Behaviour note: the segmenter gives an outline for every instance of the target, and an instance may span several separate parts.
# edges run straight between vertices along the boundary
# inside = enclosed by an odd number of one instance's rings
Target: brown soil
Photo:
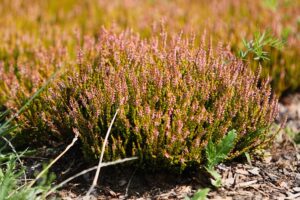
[[[199,188],[210,187],[211,191],[208,196],[209,199],[300,199],[300,151],[291,140],[284,136],[281,141],[277,142],[271,150],[261,159],[253,159],[251,164],[246,162],[240,163],[221,164],[216,168],[222,175],[222,179],[223,185],[220,189],[212,188],[209,182],[209,176],[202,172],[188,172],[184,175],[178,176],[165,172],[162,172],[154,174],[137,172],[134,168],[123,167],[115,168],[107,168],[101,171],[101,179],[98,186],[91,199],[184,199],[185,195],[190,196]],[[58,193],[64,199],[82,199],[86,193],[92,181],[94,173],[90,174],[69,184]]]

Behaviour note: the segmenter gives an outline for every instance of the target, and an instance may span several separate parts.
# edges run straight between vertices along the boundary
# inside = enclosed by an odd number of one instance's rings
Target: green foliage
[[[3,121],[5,122],[1,124],[0,125],[0,136],[11,133],[12,132],[19,126],[17,125],[11,125],[12,122],[23,112],[27,109],[27,108],[32,102],[32,101],[40,95],[50,83],[55,76],[58,71],[54,73],[53,73],[51,77],[47,80],[45,84],[36,91],[25,103],[18,111],[9,118],[6,120],[5,118],[10,111],[8,110],[2,113],[0,113],[0,122]]]
[[[262,5],[267,8],[273,10],[271,11],[276,11],[279,5],[279,4],[278,0],[262,0]]]
[[[211,169],[218,164],[227,158],[230,152],[231,151],[232,151],[235,145],[234,146],[235,139],[236,141],[237,135],[236,130],[233,130],[229,131],[227,135],[226,135],[217,143],[213,143],[212,140],[209,140],[206,150],[207,165],[206,165],[208,169]]]
[[[53,178],[49,179],[46,174],[39,183],[39,184],[33,187],[28,187],[20,180],[24,178],[23,174],[25,174],[25,167],[17,165],[17,158],[20,159],[19,156],[14,153],[1,153],[5,149],[1,148],[0,151],[0,200],[23,200],[40,199],[44,199],[41,197],[49,191]],[[5,128],[2,123],[2,125],[0,125],[1,131],[0,135],[2,136],[5,134],[11,134],[14,129],[9,126],[6,122]]]
[[[52,176],[45,175],[38,184],[33,187],[28,187],[20,180],[24,178],[23,175],[25,173],[25,169],[22,167],[17,167],[17,161],[16,156],[12,155],[8,157],[8,161],[4,162],[5,163],[0,162],[1,166],[0,171],[0,200],[25,200],[40,199],[44,199],[43,196],[49,191],[51,187],[51,183],[53,180]]]
[[[268,57],[269,52],[265,51],[265,48],[270,47],[278,49],[282,49],[283,45],[283,41],[273,36],[268,31],[263,33],[257,32],[255,33],[254,38],[253,40],[247,41],[243,39],[244,48],[247,50],[240,50],[239,55],[242,59],[246,59],[250,53],[251,54],[252,54],[254,58],[254,60],[259,60],[257,61],[264,60],[270,60],[269,55]]]
[[[209,174],[214,178],[212,180],[211,178],[211,183],[216,187],[220,187],[222,184],[221,180],[221,176],[218,172],[214,170],[214,167],[221,162],[223,162],[228,156],[230,152],[234,147],[234,143],[237,137],[237,135],[236,130],[230,130],[227,135],[222,138],[218,143],[213,143],[210,139],[206,148],[206,156],[207,160],[206,169]]]
[[[0,173],[0,199],[5,199],[10,193],[14,188],[16,185],[16,180],[20,175],[21,177],[22,173],[17,174],[13,173],[13,171],[15,167],[15,163],[12,158],[7,162],[6,166],[6,170],[4,171],[1,166]]]
[[[194,197],[188,198],[190,197],[185,197],[185,200],[206,200],[207,198],[207,196],[210,190],[209,188],[204,188],[206,189],[200,189],[192,196]]]
[[[283,131],[291,138],[292,138],[292,141],[293,139],[295,143],[298,144],[300,143],[300,132],[295,131],[292,129],[288,127],[285,127]]]
[[[10,123],[7,123],[6,119],[5,119],[9,112],[10,111],[7,111],[0,113],[0,136],[2,136],[10,133],[14,131],[17,128],[16,124],[15,126],[10,125]]]
[[[208,169],[210,168],[206,168],[207,172],[212,176],[211,183],[211,184],[217,188],[221,187],[222,185],[222,177],[214,168]]]
[[[251,157],[249,153],[247,152],[243,153],[245,154],[246,159],[248,163],[248,164],[252,166]]]

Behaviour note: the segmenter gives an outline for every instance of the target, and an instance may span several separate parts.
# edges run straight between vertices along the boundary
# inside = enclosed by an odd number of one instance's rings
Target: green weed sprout
[[[25,168],[17,169],[17,160],[15,156],[11,155],[8,161],[4,163],[0,163],[5,167],[0,167],[0,200],[8,200],[6,199],[13,200],[23,200],[40,199],[44,199],[43,197],[48,191],[51,188],[52,176],[45,175],[40,183],[33,187],[26,187],[26,184],[21,185],[20,183],[20,179],[25,171]]]
[[[263,6],[273,11],[276,11],[279,5],[279,4],[278,0],[263,0],[262,3]]]
[[[216,143],[212,142],[212,140],[209,140],[208,144],[205,151],[207,159],[206,169],[209,174],[214,178],[211,181],[212,185],[216,187],[221,187],[222,183],[221,179],[222,177],[221,176],[214,168],[216,165],[225,160],[234,146],[234,142],[237,136],[236,131],[237,130],[231,130],[227,135],[222,138],[220,142]],[[200,189],[194,194],[192,198],[186,197],[185,196],[185,200],[205,200],[209,191],[209,188],[203,188],[205,189]]]
[[[237,130],[231,130],[227,135],[222,138],[220,142],[216,143],[212,142],[212,140],[209,140],[208,144],[205,151],[207,159],[206,169],[209,174],[214,178],[211,181],[212,185],[218,188],[222,186],[221,176],[214,168],[216,165],[225,160],[234,146],[234,142],[237,136],[236,131]],[[209,188],[203,188],[205,189],[200,189],[194,194],[192,198],[186,197],[185,196],[185,200],[205,200],[209,191]]]
[[[188,198],[190,197],[185,197],[185,200],[205,200],[210,190],[209,188],[203,188],[205,189],[200,189],[192,196],[194,197]]]
[[[270,60],[269,56],[269,52],[265,51],[266,48],[271,47],[279,50],[283,48],[284,43],[282,40],[275,37],[268,31],[262,33],[258,32],[257,31],[254,35],[254,39],[249,41],[244,40],[243,38],[243,42],[244,48],[247,50],[240,50],[239,55],[241,58],[245,60],[248,56],[250,54],[254,55],[254,60],[261,61]]]
[[[212,184],[216,187],[220,187],[222,185],[221,180],[221,176],[215,169],[214,171],[214,166],[225,160],[234,146],[234,142],[237,136],[236,131],[237,130],[231,130],[227,135],[222,138],[220,142],[216,143],[212,142],[212,140],[209,141],[205,151],[207,159],[207,163],[206,168],[207,172],[214,178],[211,180]]]
[[[36,186],[32,187],[26,187],[26,181],[24,185],[20,183],[20,179],[22,178],[25,173],[25,169],[22,165],[20,169],[17,165],[17,161],[21,162],[20,157],[14,149],[14,153],[10,153],[2,154],[3,147],[0,150],[0,166],[1,164],[0,171],[0,200],[24,200],[39,199],[43,199],[42,196],[46,194],[51,187],[51,183],[53,179],[45,173],[40,182]],[[17,126],[11,126],[7,123],[3,123],[5,124],[0,125],[1,130],[0,135],[10,134],[14,131]],[[8,111],[0,114],[1,117],[7,116]],[[16,116],[13,116],[11,119]]]

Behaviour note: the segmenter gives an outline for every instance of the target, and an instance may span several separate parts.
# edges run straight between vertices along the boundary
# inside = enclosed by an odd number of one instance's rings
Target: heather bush
[[[221,45],[217,48],[213,48],[203,42],[199,46],[195,44],[193,37],[184,38],[180,35],[169,37],[164,31],[158,37],[154,36],[146,40],[129,31],[118,34],[103,29],[97,37],[85,37],[78,48],[77,61],[65,76],[58,81],[29,108],[22,119],[24,133],[29,135],[31,141],[46,142],[55,140],[62,141],[73,137],[74,133],[79,133],[85,158],[95,160],[100,154],[102,143],[110,121],[116,110],[120,111],[112,129],[105,157],[107,161],[129,156],[139,156],[143,164],[154,168],[163,167],[178,167],[183,170],[186,166],[198,166],[206,162],[205,151],[208,141],[219,142],[230,130],[235,129],[238,134],[228,158],[233,158],[247,151],[251,151],[264,146],[272,139],[273,135],[269,135],[268,128],[272,122],[277,112],[277,98],[271,98],[271,90],[268,81],[259,82],[259,73],[255,74]]]

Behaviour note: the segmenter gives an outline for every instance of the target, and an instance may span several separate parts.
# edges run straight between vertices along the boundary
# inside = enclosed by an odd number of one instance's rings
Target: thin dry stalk
[[[76,134],[76,135],[73,139],[71,143],[67,146],[65,150],[54,159],[47,167],[40,172],[37,176],[28,186],[28,187],[32,187],[38,179],[42,177],[43,174],[61,158],[75,143],[78,139],[78,134]]]
[[[20,157],[13,145],[9,140],[2,136],[2,139],[6,141],[5,142],[9,145],[16,156],[17,159],[22,167],[24,168],[24,165],[20,158]],[[24,175],[25,185],[27,182],[27,177],[25,172],[24,171]]]
[[[128,182],[126,189],[125,196],[126,197],[128,197],[128,194],[129,188],[131,184],[133,178],[138,168],[136,168],[133,173],[129,181]]]
[[[112,126],[119,111],[119,110],[118,108],[111,122],[108,130],[104,141],[102,147],[101,153],[98,166],[93,182],[89,190],[86,195],[87,196],[89,196],[91,192],[92,192],[94,188],[97,184],[98,179],[99,177],[101,166],[102,161],[103,159],[105,148],[105,147],[107,143],[108,138],[111,131]]]

